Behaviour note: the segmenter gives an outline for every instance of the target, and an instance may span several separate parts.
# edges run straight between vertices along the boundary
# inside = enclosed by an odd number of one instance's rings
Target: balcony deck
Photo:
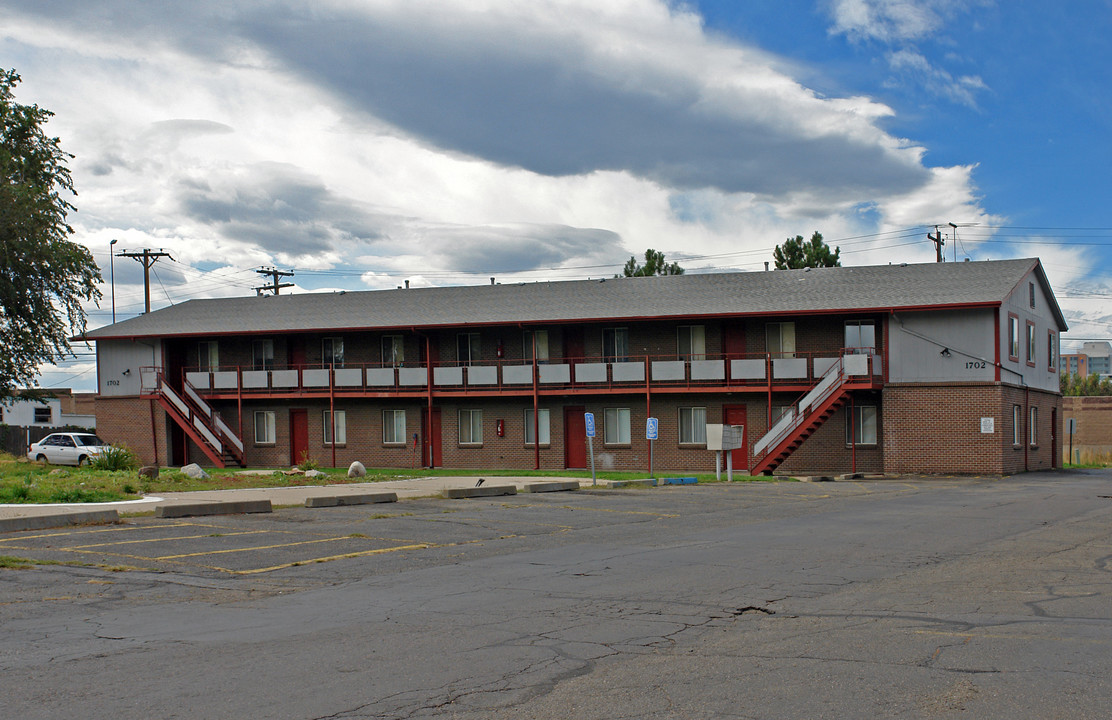
[[[580,358],[542,361],[535,364],[512,361],[493,364],[462,364],[451,362],[396,367],[377,364],[347,364],[342,367],[309,366],[256,368],[244,367],[222,367],[215,369],[185,369],[184,380],[206,399],[338,397],[404,398],[488,396],[492,397],[650,393],[801,392],[810,387],[839,359],[835,353],[796,353],[789,357],[773,357],[767,354],[724,357],[700,356],[684,359],[674,357]],[[883,363],[880,355],[851,353],[846,357],[857,357],[857,385],[880,387],[883,383]]]

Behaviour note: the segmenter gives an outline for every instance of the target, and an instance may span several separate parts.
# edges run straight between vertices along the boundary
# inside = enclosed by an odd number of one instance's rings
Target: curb
[[[644,479],[620,481],[601,481],[598,486],[607,487],[612,489],[623,488],[640,488],[657,487],[658,481],[654,478]]]
[[[313,497],[306,498],[304,506],[308,508],[317,508],[356,505],[384,503],[393,503],[398,501],[397,493],[392,492],[379,493],[356,495],[344,495]]]
[[[178,518],[182,517],[250,513],[272,513],[272,505],[270,500],[262,500],[235,501],[223,502],[206,502],[170,505],[160,505],[155,507],[155,518]]]
[[[116,509],[91,511],[0,519],[0,532],[8,532],[45,529],[75,525],[105,523],[114,523],[119,521],[119,515]]]
[[[502,486],[487,486],[456,488],[448,488],[443,491],[443,497],[450,499],[456,499],[510,495],[517,495],[517,488],[513,485],[506,485]]]
[[[573,480],[571,481],[558,481],[524,484],[522,492],[533,493],[571,491],[579,491],[580,485],[578,481]]]

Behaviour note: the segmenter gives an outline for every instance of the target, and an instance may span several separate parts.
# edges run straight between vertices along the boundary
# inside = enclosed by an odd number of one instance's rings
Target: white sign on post
[[[658,440],[658,418],[648,417],[646,425],[646,439],[653,440]]]
[[[595,425],[595,419],[593,413],[588,412],[584,414],[586,435],[588,438],[592,438],[596,436]]]

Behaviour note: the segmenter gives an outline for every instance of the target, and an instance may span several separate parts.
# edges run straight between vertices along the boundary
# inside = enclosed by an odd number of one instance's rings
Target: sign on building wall
[[[981,434],[994,434],[994,417],[982,417],[980,421],[981,423]]]

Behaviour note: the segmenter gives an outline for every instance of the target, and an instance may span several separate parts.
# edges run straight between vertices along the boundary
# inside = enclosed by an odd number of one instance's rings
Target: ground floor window
[[[631,443],[630,424],[630,410],[626,408],[608,408],[604,410],[605,430],[605,444],[611,445],[620,444],[627,445]]]
[[[33,413],[33,422],[36,424],[52,424],[52,409],[48,406],[46,407],[35,407]]]
[[[1029,410],[1030,414],[1029,425],[1029,441],[1031,446],[1037,445],[1037,424],[1038,407],[1030,407]]]
[[[336,439],[336,444],[346,444],[346,411],[339,410],[335,412],[335,423],[334,423]],[[329,445],[333,444],[332,435],[333,426],[332,411],[324,411],[323,416],[323,436],[325,445]]]
[[[706,444],[706,407],[680,407],[679,412],[679,443],[684,444]]]
[[[407,439],[406,432],[406,410],[383,410],[383,444],[405,444]]]
[[[541,445],[550,445],[550,413],[548,409],[541,408],[537,410],[537,421],[536,423]],[[534,430],[534,412],[532,408],[524,410],[525,434],[525,445],[535,445]]]
[[[1022,445],[1023,440],[1022,421],[1023,417],[1022,410],[1022,406],[1018,405],[1013,405],[1013,444],[1017,446]]]
[[[482,423],[482,409],[466,409],[459,411],[459,445],[475,445],[482,444],[483,440]]]
[[[853,417],[852,422],[847,422],[846,429],[846,444],[877,445],[877,410],[876,406],[858,405],[853,407]]]
[[[254,416],[255,444],[274,444],[276,441],[276,424],[274,411],[255,411]]]

